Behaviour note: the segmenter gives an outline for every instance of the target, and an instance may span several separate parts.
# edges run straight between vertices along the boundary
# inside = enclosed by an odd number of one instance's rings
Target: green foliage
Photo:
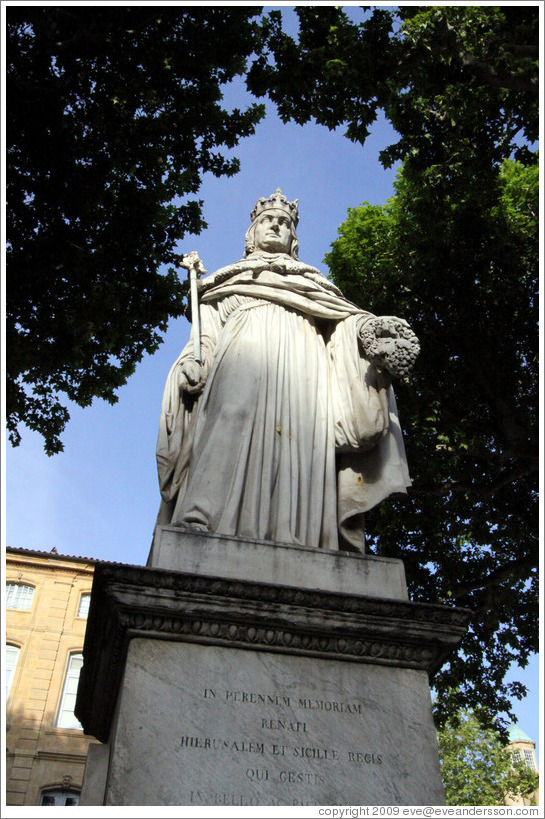
[[[460,707],[480,703],[491,713],[510,712],[510,697],[524,695],[522,687],[502,682],[513,660],[524,666],[537,645],[538,547],[538,421],[537,242],[538,170],[507,159],[499,174],[497,200],[473,215],[474,225],[456,201],[443,201],[440,216],[432,187],[422,189],[400,172],[395,196],[385,207],[365,205],[351,210],[326,260],[336,280],[348,297],[379,314],[396,314],[408,319],[421,341],[421,353],[410,382],[396,385],[413,485],[409,502],[398,500],[371,511],[366,518],[369,547],[386,556],[403,556],[414,599],[469,606],[476,613],[460,654],[438,673],[433,683],[438,691],[437,713],[441,720]]]
[[[538,8],[525,6],[442,6],[376,8],[371,12],[362,11],[362,23],[352,22],[341,7],[298,6],[296,10],[301,24],[298,40],[283,32],[280,12],[273,12],[263,21],[261,53],[249,72],[248,85],[257,96],[267,94],[276,102],[282,120],[303,123],[313,119],[331,129],[345,123],[349,139],[363,144],[379,109],[384,111],[401,137],[398,142],[381,153],[384,164],[389,166],[396,160],[408,158],[412,167],[425,168],[448,161],[454,169],[458,163],[482,163],[490,152],[497,164],[516,151],[518,160],[529,158],[516,136],[521,134],[532,143],[538,136]]]
[[[512,763],[507,773],[505,784],[507,793],[512,797],[524,800],[524,804],[529,805],[537,805],[537,794],[539,786],[539,774],[528,767],[524,761],[512,757]]]
[[[97,396],[115,403],[117,391],[144,355],[157,349],[169,318],[182,314],[184,290],[173,269],[159,274],[159,266],[175,262],[175,244],[186,233],[202,230],[201,202],[190,198],[198,190],[202,172],[232,175],[238,170],[238,161],[221,155],[220,147],[235,147],[240,137],[251,134],[264,111],[261,106],[227,112],[221,106],[221,86],[243,72],[255,39],[255,7],[74,7],[11,7],[7,9],[7,189],[8,203],[7,364],[7,422],[13,444],[20,442],[19,422],[43,434],[47,454],[62,450],[60,435],[69,416],[60,394],[85,407]]]
[[[539,781],[537,774],[526,766],[524,762],[514,762],[510,751],[502,742],[497,732],[492,729],[482,727],[481,722],[473,712],[466,710],[449,721],[438,733],[438,740],[441,763],[441,770],[446,796],[446,804],[451,806],[492,805],[505,805],[506,794],[517,795],[527,798],[537,789]]]
[[[384,111],[400,138],[380,154],[385,167],[402,160],[395,196],[387,205],[353,208],[326,258],[334,279],[351,300],[378,314],[395,314],[407,319],[420,338],[422,351],[410,383],[396,385],[413,485],[409,498],[382,505],[365,516],[369,548],[381,555],[404,558],[412,599],[468,606],[476,613],[461,651],[434,678],[438,723],[461,708],[482,705],[477,714],[485,726],[495,718],[500,731],[504,726],[503,712],[512,720],[511,699],[525,696],[524,686],[503,682],[513,661],[524,667],[538,642],[538,429],[537,362],[538,190],[537,155],[532,144],[538,133],[538,8],[526,6],[441,6],[362,9],[362,22],[354,23],[340,7],[297,7],[300,25],[298,42],[282,31],[280,13],[272,12],[262,25],[262,54],[249,71],[248,85],[257,95],[267,93],[276,103],[282,119],[303,123],[313,118],[332,129],[344,124],[348,138],[363,144],[379,110]]]

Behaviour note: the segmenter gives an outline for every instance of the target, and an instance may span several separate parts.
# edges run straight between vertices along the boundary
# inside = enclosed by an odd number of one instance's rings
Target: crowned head
[[[251,213],[251,219],[252,223],[246,234],[246,243],[245,256],[257,251],[274,252],[284,252],[296,259],[298,258],[298,242],[295,229],[299,220],[298,207],[298,199],[290,203],[278,187],[274,194],[267,198],[263,197],[258,199]],[[275,243],[274,237],[275,231],[279,233],[278,242]],[[286,245],[280,250],[280,246],[283,242],[282,236]]]
[[[267,198],[263,197],[257,200],[251,213],[251,218],[252,224],[265,210],[280,210],[285,212],[290,218],[296,228],[299,219],[298,208],[298,199],[291,202],[283,195],[281,189],[277,188],[274,194]]]

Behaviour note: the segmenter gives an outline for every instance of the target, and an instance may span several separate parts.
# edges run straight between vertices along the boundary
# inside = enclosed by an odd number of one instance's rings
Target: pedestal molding
[[[467,628],[472,613],[466,609],[454,609],[445,606],[344,594],[138,567],[100,564],[96,566],[76,712],[85,732],[107,742],[129,641],[134,637],[236,647],[248,650],[279,652],[331,659],[423,670],[433,674],[458,644]]]

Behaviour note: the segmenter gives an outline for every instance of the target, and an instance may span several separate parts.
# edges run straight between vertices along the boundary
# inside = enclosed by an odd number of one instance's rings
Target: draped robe
[[[184,525],[222,534],[329,549],[364,550],[364,513],[392,493],[405,492],[410,482],[394,397],[388,376],[364,358],[358,346],[358,328],[373,316],[352,304],[318,270],[282,254],[256,253],[200,281],[201,357],[206,383],[201,395],[194,396],[180,390],[181,364],[194,356],[192,336],[169,372],[164,393],[157,446],[157,458],[161,496],[158,524]]]

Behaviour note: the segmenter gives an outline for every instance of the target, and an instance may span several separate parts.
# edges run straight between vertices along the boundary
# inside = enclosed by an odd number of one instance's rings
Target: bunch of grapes
[[[361,327],[359,333],[360,345],[365,356],[378,367],[386,369],[395,377],[404,378],[408,377],[413,368],[420,349],[418,338],[403,319],[395,317],[378,317],[364,323]]]

